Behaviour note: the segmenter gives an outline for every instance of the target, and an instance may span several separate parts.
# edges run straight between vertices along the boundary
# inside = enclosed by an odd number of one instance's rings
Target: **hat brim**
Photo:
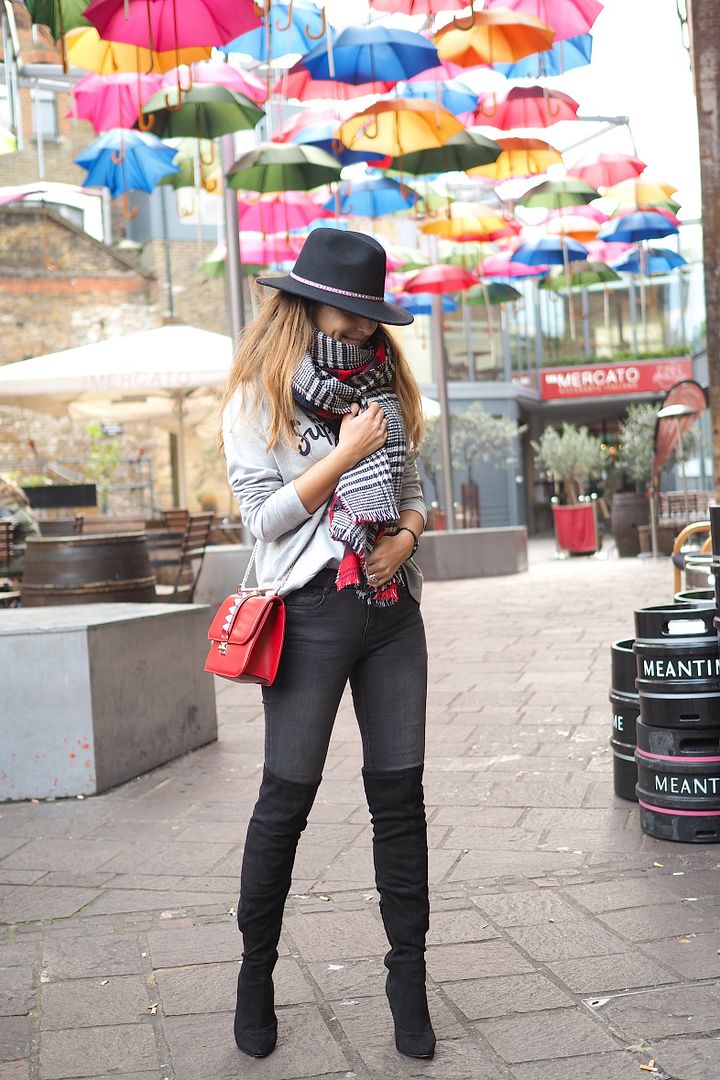
[[[414,322],[414,316],[400,306],[383,301],[365,300],[348,296],[341,296],[296,280],[289,275],[279,275],[271,278],[257,277],[256,281],[260,284],[327,305],[349,313],[359,315],[382,324],[395,325],[409,325]]]

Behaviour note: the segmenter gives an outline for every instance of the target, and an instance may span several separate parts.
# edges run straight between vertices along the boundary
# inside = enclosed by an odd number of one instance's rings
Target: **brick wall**
[[[203,261],[216,245],[211,243],[190,241],[172,241],[171,246],[171,268],[175,317],[179,322],[224,334],[230,333],[227,321],[224,278],[209,278],[201,269]],[[142,265],[154,274],[158,281],[158,299],[163,311],[167,310],[167,276],[165,246],[163,240],[154,240],[146,245],[142,257]]]

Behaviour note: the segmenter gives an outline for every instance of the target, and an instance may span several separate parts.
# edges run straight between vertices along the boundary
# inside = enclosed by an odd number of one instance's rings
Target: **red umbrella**
[[[583,180],[595,188],[609,187],[629,178],[639,176],[647,166],[638,158],[631,155],[618,153],[616,154],[600,154],[591,160],[586,159],[571,167],[567,171],[569,176]]]
[[[485,9],[492,10],[500,8],[540,18],[555,30],[555,42],[586,34],[593,25],[603,8],[603,3],[598,0],[486,0]]]
[[[334,121],[338,129],[343,122],[334,109],[327,109],[303,109],[291,117],[287,121],[273,136],[273,142],[289,143],[297,133],[309,126],[327,121]]]
[[[85,18],[94,25],[105,40],[128,43],[158,51],[167,51],[195,46],[216,46],[228,43],[247,31],[255,29],[262,25],[254,11],[253,0],[158,0],[92,0],[84,12]]]
[[[478,274],[482,277],[518,278],[525,277],[541,276],[548,273],[551,268],[547,265],[532,266],[525,264],[511,261],[511,252],[508,251],[491,256],[484,260],[478,269]]]
[[[477,277],[461,267],[450,264],[434,264],[410,276],[405,283],[404,290],[409,293],[427,293],[442,294],[465,290],[479,283]]]
[[[385,94],[390,92],[396,84],[394,81],[353,84],[332,80],[315,80],[310,73],[298,63],[285,74],[273,87],[272,93],[280,96],[284,99],[295,99],[305,102],[318,99],[343,101],[359,97]]]
[[[390,12],[397,12],[409,15],[434,15],[441,11],[460,10],[468,5],[466,0],[371,0],[370,7],[379,11]]]
[[[267,89],[265,84],[260,82],[250,71],[240,71],[227,63],[220,63],[212,61],[201,61],[191,64],[190,69],[193,82],[216,84],[244,95],[257,104],[263,104],[267,98]],[[177,80],[176,74],[173,70],[165,76],[165,82],[170,87],[175,87]]]
[[[577,119],[578,103],[567,94],[540,86],[513,87],[504,99],[497,101],[494,95],[484,95],[480,98],[478,109],[471,115],[469,126],[487,125],[499,129],[548,127],[560,121]]]

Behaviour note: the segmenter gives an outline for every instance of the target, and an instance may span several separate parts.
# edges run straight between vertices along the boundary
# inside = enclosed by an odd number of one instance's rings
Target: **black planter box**
[[[37,509],[52,509],[78,507],[89,507],[97,505],[97,490],[95,484],[75,484],[53,485],[23,488],[32,508]]]

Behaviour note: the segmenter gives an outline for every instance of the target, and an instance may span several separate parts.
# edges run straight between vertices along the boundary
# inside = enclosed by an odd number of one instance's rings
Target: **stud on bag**
[[[246,583],[255,560],[256,544],[242,583],[234,594],[227,597],[220,606],[208,630],[208,637],[211,643],[204,670],[232,681],[257,683],[270,686],[276,677],[283,645],[285,626],[285,608],[283,600],[277,593],[266,590],[247,588]],[[294,562],[278,586],[279,589],[288,578]]]

